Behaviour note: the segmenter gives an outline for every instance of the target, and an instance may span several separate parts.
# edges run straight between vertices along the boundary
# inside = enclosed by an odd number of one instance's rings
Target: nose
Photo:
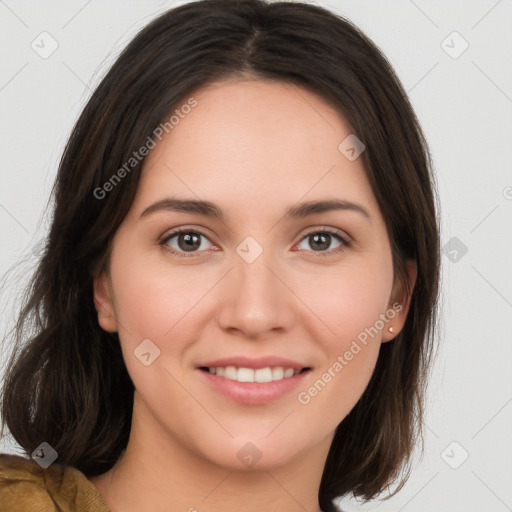
[[[233,258],[233,267],[224,280],[222,286],[220,304],[217,315],[218,323],[222,329],[243,335],[252,339],[261,338],[273,331],[286,331],[294,324],[295,312],[294,296],[286,279],[275,260],[270,261],[268,255],[270,251],[263,250],[262,254],[254,261],[250,263],[236,253]]]

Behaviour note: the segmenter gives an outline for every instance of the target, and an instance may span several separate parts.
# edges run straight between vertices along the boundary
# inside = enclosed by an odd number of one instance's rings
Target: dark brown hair
[[[324,511],[336,511],[332,499],[351,493],[368,500],[409,475],[412,450],[421,436],[424,395],[433,354],[439,281],[439,224],[431,157],[425,139],[402,85],[383,54],[357,27],[342,17],[314,5],[288,2],[267,3],[261,0],[206,0],[189,3],[165,12],[143,29],[125,48],[92,95],[72,131],[60,163],[53,194],[56,203],[47,242],[13,332],[15,345],[6,374],[1,401],[3,420],[16,441],[29,453],[44,440],[59,452],[58,462],[76,467],[90,477],[108,471],[118,459],[129,438],[134,388],[123,361],[118,335],[100,329],[93,301],[93,277],[107,267],[112,239],[134,199],[143,165],[143,160],[100,200],[94,194],[142,147],[158,125],[195,90],[212,82],[232,77],[277,80],[307,88],[335,106],[367,149],[360,155],[388,229],[396,282],[406,285],[405,261],[416,260],[418,273],[405,326],[394,340],[382,345],[374,373],[361,399],[337,428],[322,477],[318,502]]]

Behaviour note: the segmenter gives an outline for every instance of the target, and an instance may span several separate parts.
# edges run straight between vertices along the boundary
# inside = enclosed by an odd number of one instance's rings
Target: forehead
[[[146,159],[134,207],[140,210],[150,202],[171,194],[183,197],[209,200],[235,210],[246,209],[248,215],[261,212],[262,207],[335,196],[345,199],[365,203],[370,212],[377,207],[360,157],[351,162],[338,147],[351,133],[350,128],[339,112],[322,98],[307,90],[289,83],[253,80],[217,82],[198,90],[182,100],[185,105],[192,97],[198,104],[192,109],[183,109],[177,123],[150,152]]]

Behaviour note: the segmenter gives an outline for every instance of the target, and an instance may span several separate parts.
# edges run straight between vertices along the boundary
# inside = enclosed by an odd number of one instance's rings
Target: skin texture
[[[357,402],[371,378],[381,343],[390,341],[403,328],[409,302],[393,285],[392,255],[386,228],[360,159],[349,161],[337,147],[352,132],[337,111],[321,98],[304,89],[286,83],[255,80],[217,82],[192,94],[199,104],[148,154],[135,201],[115,236],[109,270],[94,279],[95,302],[101,328],[119,333],[125,362],[136,389],[131,437],[125,454],[109,472],[91,479],[113,511],[227,511],[252,510],[285,511],[319,511],[318,492],[323,468],[336,427]],[[255,357],[271,354],[289,358],[313,368],[300,388],[266,405],[238,404],[209,387],[197,367],[201,362],[236,355]],[[374,324],[397,301],[403,309],[348,362],[308,404],[300,403],[296,395],[312,386],[350,348],[357,335]],[[162,210],[139,218],[144,208],[170,195],[177,198],[208,200],[225,210],[224,221],[198,214]],[[362,205],[371,218],[349,210],[334,210],[298,219],[284,219],[284,212],[297,202],[339,198]],[[160,245],[163,236],[180,227],[204,232],[200,247],[190,254],[178,236]],[[148,337],[160,350],[160,356],[147,367],[132,352]],[[249,235],[264,249],[261,255],[250,264],[235,251]],[[236,453],[250,441],[263,456],[252,468],[241,463]],[[348,246],[329,236],[320,251],[312,236],[328,227],[351,239]],[[416,268],[411,263],[407,271],[414,286]],[[171,254],[169,247],[182,252],[185,256]]]

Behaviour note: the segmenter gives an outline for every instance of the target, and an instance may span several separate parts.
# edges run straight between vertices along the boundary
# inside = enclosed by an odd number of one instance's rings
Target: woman
[[[2,409],[5,425],[31,458],[0,456],[0,502],[6,510],[46,509],[119,511],[230,510],[335,511],[334,498],[351,494],[370,500],[406,477],[412,448],[421,433],[422,403],[433,347],[439,274],[439,233],[429,152],[420,127],[398,78],[376,46],[348,21],[315,5],[255,1],[203,0],[167,11],[141,31],[121,54],[90,99],[72,133],[60,165],[55,188],[55,211],[45,251],[17,327],[17,341],[26,348],[13,355],[4,383]],[[25,326],[35,318],[38,331],[27,339]]]

